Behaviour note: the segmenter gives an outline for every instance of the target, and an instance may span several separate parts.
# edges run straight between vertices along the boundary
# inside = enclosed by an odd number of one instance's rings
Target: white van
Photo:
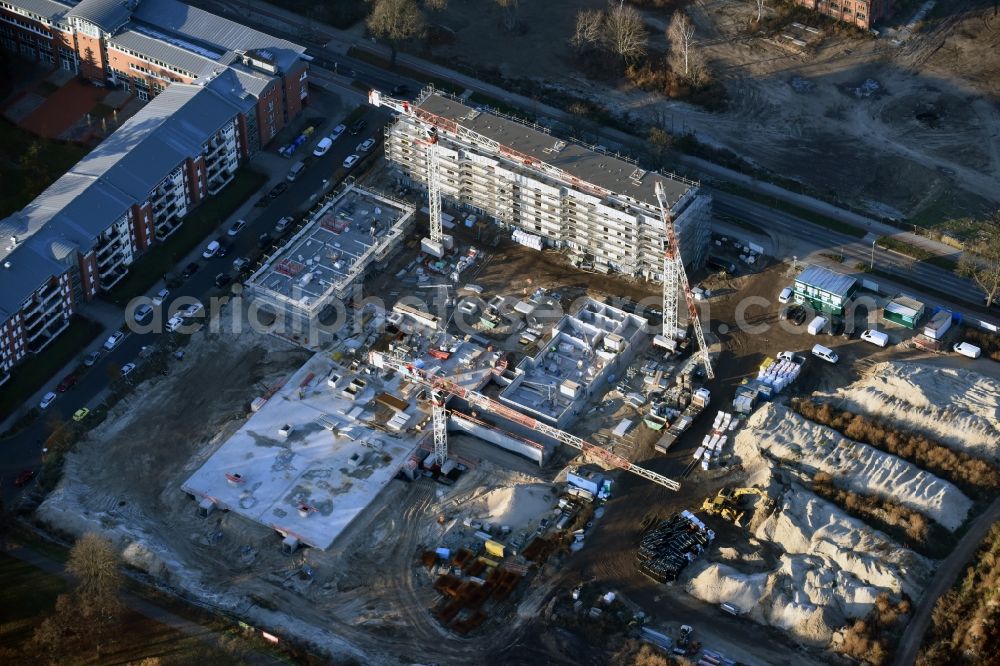
[[[822,345],[816,344],[811,351],[813,355],[830,363],[836,363],[839,361],[839,357],[836,352]]]
[[[821,316],[816,316],[809,324],[807,328],[808,333],[812,335],[817,335],[825,331],[829,324],[829,320],[825,317]]]
[[[292,166],[287,175],[286,178],[290,182],[295,180],[305,168],[305,163],[302,161],[298,161]]]
[[[737,616],[741,614],[741,609],[733,604],[727,603],[720,604],[720,609],[727,613],[732,615]]]
[[[960,342],[962,343],[957,343],[953,346],[953,350],[957,353],[973,359],[979,358],[981,354],[981,350],[979,347],[967,342]]]
[[[865,341],[880,347],[886,347],[889,341],[888,335],[882,332],[876,330],[868,329],[863,332],[860,336],[861,339]]]

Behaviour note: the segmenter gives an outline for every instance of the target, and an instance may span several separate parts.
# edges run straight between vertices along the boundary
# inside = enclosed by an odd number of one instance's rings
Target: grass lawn
[[[889,236],[883,236],[878,239],[878,245],[883,248],[903,254],[919,261],[934,265],[947,270],[954,271],[957,267],[957,262],[948,257],[939,256],[923,248]]]
[[[0,202],[0,218],[20,210],[88,153],[90,149],[73,143],[56,141],[40,138],[26,131],[4,119],[0,119]],[[36,152],[29,154],[31,146],[36,146]]]
[[[4,591],[4,603],[0,605],[0,645],[10,646],[19,644],[30,638],[34,628],[54,606],[56,597],[66,589],[66,584],[61,578],[46,573],[5,553],[0,553],[0,585]]]
[[[103,328],[97,323],[78,315],[71,320],[70,324],[40,355],[28,357],[25,361],[14,368],[8,381],[0,387],[0,421],[16,410],[25,399],[36,391],[78,355],[84,347],[95,339]]]
[[[178,262],[216,230],[220,222],[226,219],[243,203],[257,194],[267,179],[265,175],[244,167],[235,174],[234,180],[217,195],[204,201],[187,216],[179,229],[163,243],[156,244],[130,267],[128,274],[112,290],[106,297],[115,304],[124,307],[129,300],[144,293],[154,284],[176,268]]]
[[[68,665],[127,664],[154,657],[159,658],[162,666],[197,663],[224,664],[240,663],[237,659],[214,647],[207,645],[194,636],[190,636],[128,609],[121,620],[118,642],[104,648],[100,657],[92,653],[80,652],[61,655],[58,663]],[[0,583],[4,592],[4,602],[0,607],[0,645],[15,649],[30,639],[35,629],[53,610],[57,596],[67,590],[67,584],[61,577],[50,574],[4,553],[0,553]]]

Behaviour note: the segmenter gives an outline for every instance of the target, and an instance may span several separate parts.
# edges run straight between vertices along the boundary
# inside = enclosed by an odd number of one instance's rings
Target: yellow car
[[[81,408],[74,413],[72,418],[75,422],[79,422],[85,419],[89,415],[90,411],[88,408]]]

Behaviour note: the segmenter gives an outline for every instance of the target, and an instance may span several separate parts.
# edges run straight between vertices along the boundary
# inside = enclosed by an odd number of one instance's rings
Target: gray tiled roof
[[[151,59],[161,61],[188,72],[197,77],[205,76],[214,68],[219,66],[216,61],[205,56],[153,37],[136,30],[130,28],[120,32],[107,41],[112,45],[117,45],[141,54]]]
[[[13,4],[31,13],[51,19],[63,16],[72,8],[68,5],[54,0],[16,0]]]
[[[139,0],[82,0],[69,11],[67,16],[80,18],[100,27],[104,32],[113,33],[129,21],[132,15],[134,5]]]
[[[65,253],[74,245],[85,253],[93,246],[98,236],[125,214],[133,203],[141,203],[162,180],[187,157],[197,155],[206,141],[237,113],[240,103],[215,90],[187,84],[172,84],[23,209],[0,221],[0,261],[11,264],[0,273],[0,309],[15,313],[23,302],[46,278],[62,273],[68,263],[77,259]],[[11,248],[10,236],[15,236],[19,242]]]
[[[568,143],[558,152],[550,151],[558,139],[551,135],[518,122],[489,113],[476,114],[473,108],[440,94],[431,94],[419,104],[419,108],[451,120],[484,136],[560,169],[583,181],[626,196],[654,207],[658,205],[654,188],[655,181],[662,181],[668,202],[671,206],[690,190],[692,185],[649,171],[637,185],[630,177],[636,169],[635,165],[610,155],[594,151],[574,143]]]
[[[154,27],[191,39],[201,41],[205,45],[232,51],[264,50],[270,52],[281,70],[288,70],[305,51],[304,47],[253,29],[230,20],[174,0],[142,0],[134,14],[135,18]]]
[[[858,280],[854,278],[819,266],[810,265],[801,272],[794,280],[832,294],[846,296]]]

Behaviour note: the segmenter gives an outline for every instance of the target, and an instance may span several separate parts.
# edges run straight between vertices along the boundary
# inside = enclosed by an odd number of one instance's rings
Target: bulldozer
[[[759,509],[765,513],[769,511],[773,505],[773,501],[763,489],[756,487],[741,487],[737,488],[723,488],[713,497],[704,499],[702,510],[710,515],[718,515],[731,522],[738,527],[742,527],[744,518],[747,512],[740,504],[741,497],[756,495],[760,498]]]

